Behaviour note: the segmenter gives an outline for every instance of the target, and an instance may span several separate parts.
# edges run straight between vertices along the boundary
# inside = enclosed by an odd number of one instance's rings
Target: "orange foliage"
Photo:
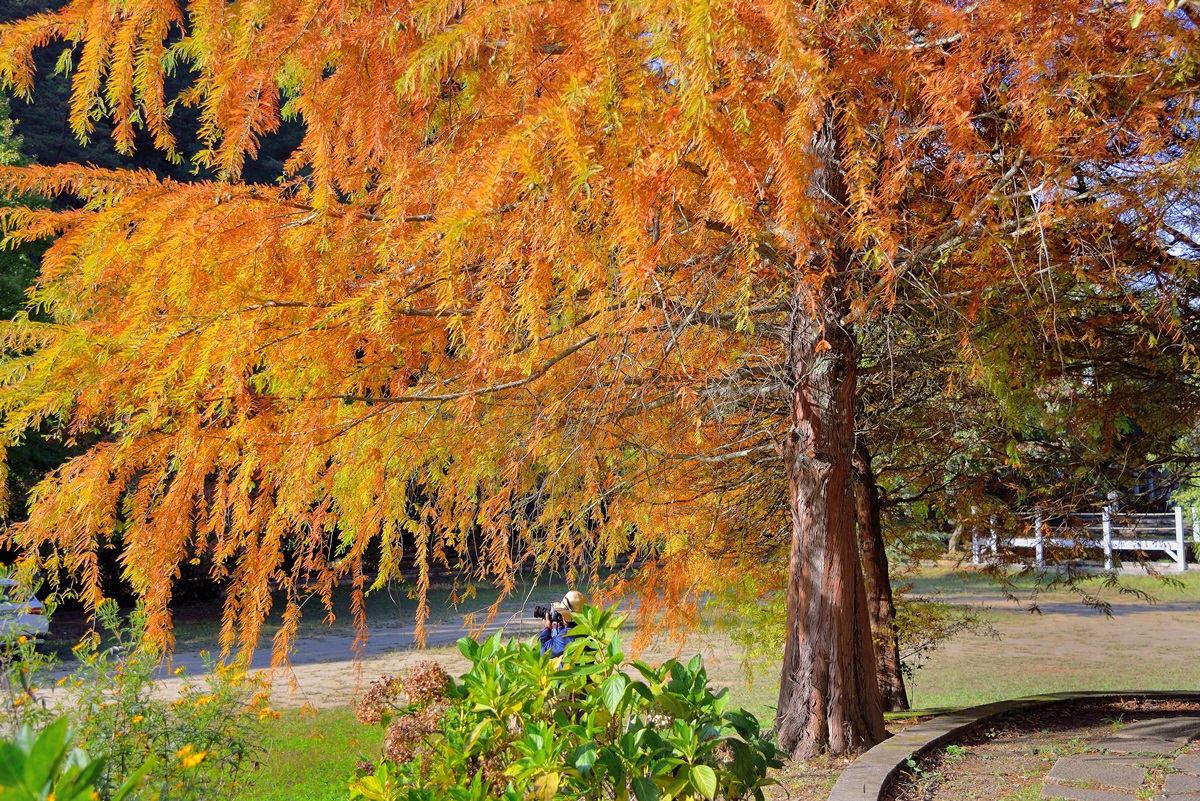
[[[1137,267],[1105,262],[1104,237],[1137,200],[1142,213],[1193,179],[1196,28],[1190,8],[1072,0],[860,3],[637,0],[622,3],[408,0],[195,0],[75,0],[61,11],[0,28],[0,79],[21,93],[30,91],[31,49],[56,38],[78,42],[71,124],[84,137],[97,113],[115,116],[118,146],[131,148],[133,126],[145,125],[169,155],[173,103],[199,106],[204,147],[198,161],[220,179],[187,184],[78,166],[0,169],[7,191],[74,195],[70,210],[0,208],[10,242],[56,235],[32,299],[54,322],[12,322],[0,401],[7,444],[50,419],[71,436],[100,431],[102,440],[43,483],[15,542],[82,577],[87,601],[98,602],[96,549],[120,531],[124,575],[151,609],[151,634],[168,639],[171,578],[185,560],[201,554],[230,582],[223,642],[250,647],[277,588],[287,592],[290,625],[305,594],[324,596],[346,575],[363,590],[362,558],[371,542],[382,547],[381,584],[405,554],[415,556],[425,588],[430,565],[476,555],[472,570],[510,590],[516,560],[586,571],[625,555],[646,559],[645,597],[682,601],[790,535],[747,525],[752,507],[777,522],[783,476],[776,445],[787,428],[786,325],[797,287],[819,287],[833,277],[814,255],[836,244],[853,252],[847,328],[886,316],[915,276],[936,276],[942,289],[972,301],[1000,281],[1037,283],[1045,264],[1011,254],[1037,252],[1056,229],[1095,246],[1096,257],[1054,256],[1091,280],[1118,284]],[[831,216],[811,191],[812,141],[827,103],[836,110],[849,204]],[[279,186],[245,184],[239,172],[284,116],[301,119],[306,133]],[[198,77],[182,98],[163,97],[163,73],[187,67]]]

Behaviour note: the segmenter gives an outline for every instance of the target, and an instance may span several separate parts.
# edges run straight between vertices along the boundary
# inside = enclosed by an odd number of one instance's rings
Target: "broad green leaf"
[[[631,683],[632,690],[647,701],[653,701],[655,696],[651,688],[641,681],[635,681]]]
[[[634,660],[631,664],[636,669],[649,681],[660,681],[663,674],[663,669],[653,667],[639,660]]]
[[[37,737],[26,759],[24,770],[25,785],[33,792],[37,793],[52,780],[67,753],[68,729],[68,719],[64,716],[52,723]]]
[[[576,768],[582,776],[586,776],[590,774],[597,760],[597,751],[594,743],[589,742],[581,746],[576,750],[574,764]]]
[[[601,686],[601,697],[605,706],[609,711],[614,713],[623,699],[628,680],[623,674],[617,673],[607,679]]]
[[[469,637],[463,637],[458,640],[457,644],[460,651],[467,660],[475,661],[480,649],[479,644],[473,639]]]
[[[658,786],[650,779],[646,777],[634,777],[631,782],[633,793],[638,801],[659,801],[660,795]]]
[[[0,787],[14,787],[20,783],[25,760],[25,753],[12,743],[0,742]]]
[[[690,768],[689,777],[692,784],[705,798],[711,799],[715,797],[717,785],[717,779],[715,771],[710,767],[706,765],[695,765]]]
[[[105,758],[99,758],[87,762],[74,778],[75,785],[82,788],[85,787],[90,790],[97,782],[105,766]],[[83,754],[77,749],[75,753]],[[86,754],[83,758],[87,759]]]

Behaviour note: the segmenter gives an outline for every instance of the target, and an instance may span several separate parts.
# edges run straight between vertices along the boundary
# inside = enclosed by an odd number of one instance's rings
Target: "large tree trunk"
[[[963,529],[963,525],[960,519],[954,526],[947,547],[947,553],[950,555],[956,555],[959,551]]]
[[[895,609],[890,580],[886,549],[882,531],[879,493],[872,467],[870,454],[865,443],[860,440],[853,459],[853,465],[858,481],[855,494],[859,543],[870,622],[873,635],[876,670],[884,708],[888,711],[904,711],[910,709],[902,674],[895,620]]]
[[[798,279],[789,321],[787,370],[791,388],[791,427],[780,446],[789,483],[792,531],[785,645],[776,721],[779,745],[798,758],[808,758],[825,750],[838,755],[862,751],[884,738],[883,713],[876,675],[865,589],[857,550],[851,461],[855,434],[856,350],[853,332],[845,321],[848,306],[845,290],[852,256],[833,232],[825,241],[812,243],[815,255],[808,269],[828,276],[819,287]],[[829,103],[814,141],[813,195],[827,210],[827,231],[837,232],[846,196],[840,161],[836,110]]]

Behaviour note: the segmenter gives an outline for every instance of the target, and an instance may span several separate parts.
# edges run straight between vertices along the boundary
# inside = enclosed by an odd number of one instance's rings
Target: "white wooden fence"
[[[1187,557],[1183,509],[1178,506],[1168,513],[1115,513],[1107,507],[1100,513],[1081,513],[1070,515],[1070,527],[1052,527],[1045,524],[1041,510],[1035,510],[1032,519],[1032,536],[1005,538],[1006,547],[1033,548],[1037,567],[1044,566],[1044,548],[1048,543],[1053,547],[1086,547],[1103,549],[1106,570],[1113,569],[1113,551],[1161,551],[1169,555],[1182,569],[1186,569]],[[972,534],[972,562],[981,565],[985,548],[996,556],[1000,543],[994,516],[985,535],[976,527]],[[1191,537],[1194,543],[1200,543],[1200,520],[1197,516],[1197,508],[1190,509]]]

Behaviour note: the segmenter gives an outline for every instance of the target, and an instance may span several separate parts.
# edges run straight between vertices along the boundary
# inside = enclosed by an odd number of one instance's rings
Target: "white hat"
[[[572,622],[573,614],[579,611],[588,603],[588,597],[582,593],[574,590],[571,590],[565,594],[561,602],[551,604],[551,608],[560,613],[566,622]]]

